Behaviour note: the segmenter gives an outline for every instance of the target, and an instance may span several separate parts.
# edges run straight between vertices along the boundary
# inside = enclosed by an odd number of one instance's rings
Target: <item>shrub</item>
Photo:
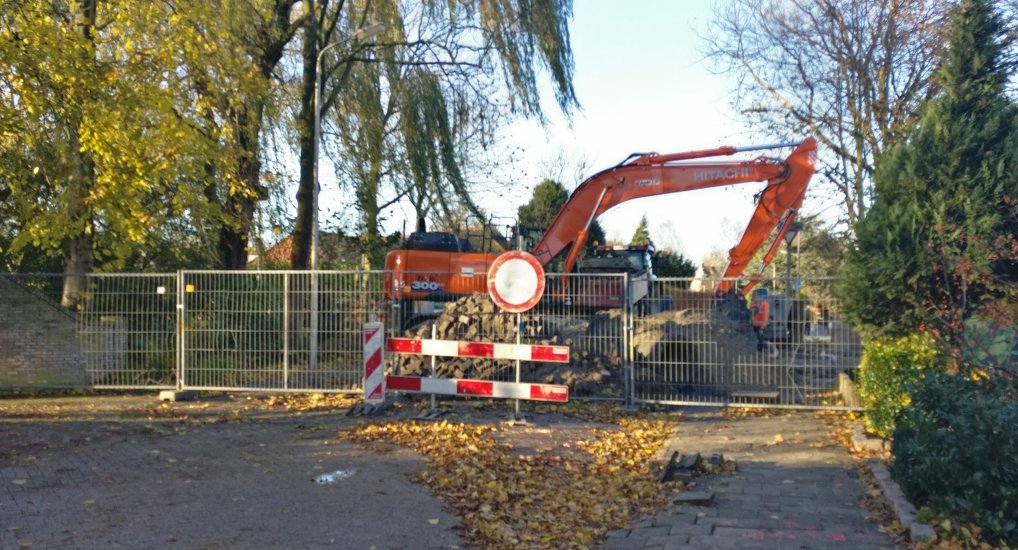
[[[859,393],[866,411],[867,430],[885,438],[889,437],[894,429],[896,416],[911,401],[906,387],[921,380],[925,372],[937,366],[940,356],[931,337],[925,334],[916,334],[898,339],[880,339],[865,345],[863,358],[859,370]]]
[[[912,404],[903,411],[894,432],[892,473],[911,502],[938,515],[951,518],[955,524],[976,523],[993,542],[1004,541],[1013,546],[1018,544],[1018,413],[1018,402],[1014,380],[998,375],[962,377],[931,371],[912,392]]]

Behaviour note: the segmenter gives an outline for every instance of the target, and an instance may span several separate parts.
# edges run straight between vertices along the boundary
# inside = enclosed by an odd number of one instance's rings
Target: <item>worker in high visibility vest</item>
[[[757,337],[757,346],[758,352],[763,352],[767,345],[766,339],[764,333],[768,323],[770,314],[770,307],[767,298],[767,290],[764,288],[759,288],[754,293],[754,298],[751,305],[753,329]]]

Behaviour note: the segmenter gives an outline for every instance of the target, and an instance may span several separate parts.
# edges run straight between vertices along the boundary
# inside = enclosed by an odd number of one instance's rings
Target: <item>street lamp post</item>
[[[314,121],[313,173],[312,220],[311,248],[310,269],[315,272],[318,266],[319,244],[319,148],[321,136],[321,109],[320,105],[322,84],[322,61],[326,52],[352,41],[355,42],[376,36],[384,30],[384,26],[380,24],[372,24],[357,30],[346,39],[331,43],[320,50],[316,60],[316,76],[313,101]]]
[[[322,84],[322,62],[325,52],[352,41],[354,42],[376,36],[384,30],[384,26],[380,24],[372,24],[357,30],[346,39],[331,43],[319,51],[316,60],[316,75],[314,89],[313,109],[314,113],[313,152],[313,171],[311,249],[310,265],[311,275],[310,285],[311,295],[309,361],[309,370],[313,372],[317,371],[318,331],[318,283],[317,276],[319,249],[319,149],[321,134],[321,113],[320,100]]]

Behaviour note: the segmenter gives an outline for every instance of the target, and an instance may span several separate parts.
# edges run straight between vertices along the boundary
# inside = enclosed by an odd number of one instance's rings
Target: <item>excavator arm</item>
[[[792,226],[804,199],[808,184],[815,170],[816,154],[816,141],[812,138],[808,138],[787,158],[788,173],[785,179],[779,182],[769,182],[759,196],[756,207],[749,223],[739,242],[729,252],[729,261],[717,287],[719,292],[726,292],[735,284],[733,278],[742,275],[751,259],[778,227],[778,232],[764,257],[760,270],[760,274],[772,260],[783,238]],[[752,285],[743,289],[743,294],[749,291]]]
[[[634,155],[619,165],[595,174],[580,185],[561,209],[531,252],[544,266],[568,247],[563,272],[571,272],[586,241],[590,224],[607,210],[626,201],[643,197],[758,181],[768,182],[741,241],[730,252],[730,260],[725,272],[725,277],[735,277],[742,273],[748,261],[762,245],[786,213],[795,211],[801,206],[808,183],[814,172],[817,142],[810,137],[798,145],[785,161],[763,157],[747,161],[702,163],[688,161],[777,146],[743,148],[723,147],[715,149],[666,155],[648,154]]]

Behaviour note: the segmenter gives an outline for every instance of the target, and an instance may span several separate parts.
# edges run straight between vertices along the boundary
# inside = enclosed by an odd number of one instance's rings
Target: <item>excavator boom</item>
[[[753,150],[792,145],[788,144],[743,148],[723,147],[715,149],[663,155],[653,154],[634,154],[620,164],[598,173],[585,181],[575,190],[531,251],[541,264],[545,265],[562,252],[568,250],[563,265],[563,272],[571,273],[587,240],[588,229],[592,221],[614,206],[637,198],[758,181],[766,182],[750,222],[740,241],[730,252],[730,260],[718,289],[724,291],[731,287],[733,278],[742,274],[748,262],[767,240],[783,218],[792,218],[802,204],[807,185],[814,172],[817,143],[812,137],[798,144],[790,156],[784,160],[764,157],[743,161],[717,162],[701,160]],[[473,252],[463,247],[463,241],[448,233],[421,233],[412,235],[403,249],[390,251],[386,258],[386,294],[389,298],[414,301],[419,306],[486,289],[486,272],[495,258],[493,254]],[[778,240],[791,223],[786,223],[778,232]],[[765,258],[765,265],[774,255],[774,246]]]
[[[785,162],[788,167],[788,173],[781,181],[769,182],[759,196],[756,207],[749,223],[739,242],[729,252],[729,261],[716,290],[724,292],[729,290],[734,283],[733,278],[742,275],[751,259],[779,225],[784,217],[788,217],[776,236],[773,244],[765,256],[761,268],[761,272],[773,259],[777,245],[792,226],[792,222],[803,202],[808,184],[815,170],[817,146],[814,138],[810,138],[801,143]]]
[[[809,181],[814,172],[816,141],[810,138],[801,143],[785,161],[763,157],[748,161],[692,163],[687,160],[729,155],[746,150],[729,147],[668,155],[649,154],[632,156],[621,164],[598,173],[585,181],[575,190],[532,250],[536,258],[545,265],[565,249],[569,248],[563,267],[565,273],[572,270],[585,243],[590,223],[610,208],[636,198],[765,180],[767,184],[742,241],[731,250],[732,259],[725,271],[727,277],[735,277],[745,269],[745,264],[760,247],[786,212],[799,209]]]

